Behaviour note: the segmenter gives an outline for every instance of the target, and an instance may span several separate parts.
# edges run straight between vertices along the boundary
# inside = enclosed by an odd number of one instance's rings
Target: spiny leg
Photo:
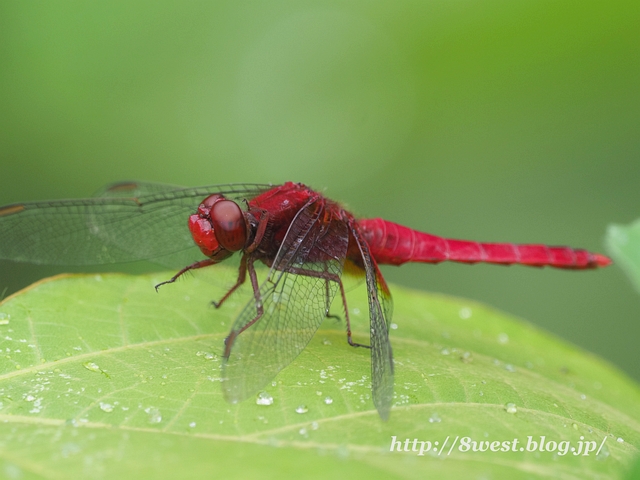
[[[241,333],[257,322],[262,316],[264,312],[263,305],[261,299],[260,291],[256,273],[253,263],[254,262],[253,258],[249,256],[245,261],[248,270],[251,283],[254,294],[254,298],[256,307],[256,316],[249,322],[244,325],[240,330],[231,332],[225,339],[225,347],[224,358],[228,359],[230,354],[231,348],[236,337]]]
[[[256,232],[254,239],[250,245],[244,249],[244,253],[250,254],[254,252],[261,242],[264,236],[265,231],[268,224],[269,215],[268,211],[264,210],[259,210],[261,214]]]
[[[343,303],[343,307],[345,312],[345,318],[347,330],[347,336],[348,342],[350,346],[355,347],[372,348],[368,345],[353,342],[352,338],[352,334],[351,327],[345,293],[342,281],[339,278],[339,283],[340,291]]]
[[[318,272],[311,270],[296,268],[289,268],[289,272],[310,277],[322,278],[327,281],[327,296],[326,300],[328,305],[329,301],[328,294],[328,282],[331,281],[338,283],[343,305],[347,330],[347,337],[349,345],[355,347],[372,348],[368,345],[353,342],[351,327],[345,293],[342,281],[340,276],[330,273],[326,271]],[[328,315],[326,317],[335,318],[338,316]]]
[[[243,254],[238,271],[238,276],[236,282],[225,294],[218,302],[214,301],[211,302],[215,308],[219,308],[230,295],[245,282],[246,277],[247,261],[247,255]]]
[[[329,282],[328,278],[325,282],[325,291],[326,307],[326,311],[325,318],[329,318],[333,319],[337,322],[339,323],[341,321],[341,317],[338,315],[329,313],[330,305],[330,295],[329,286]]]
[[[158,291],[159,287],[163,285],[173,283],[181,276],[188,271],[205,267],[215,264],[215,262],[211,259],[207,259],[200,261],[196,262],[182,269],[169,280],[160,283],[155,286],[156,291]]]
[[[244,283],[246,278],[247,260],[248,255],[252,253],[259,245],[265,233],[268,221],[269,215],[266,210],[261,210],[262,214],[259,221],[257,232],[253,241],[248,247],[244,249],[244,253],[242,257],[238,273],[238,277],[236,282],[230,289],[218,302],[211,301],[215,308],[219,308],[228,297],[238,288]]]

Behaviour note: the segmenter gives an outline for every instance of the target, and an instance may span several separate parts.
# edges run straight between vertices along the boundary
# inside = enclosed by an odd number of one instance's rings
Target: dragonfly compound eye
[[[224,200],[223,196],[219,194],[212,194],[205,198],[201,203],[198,209],[198,213],[204,217],[209,217],[211,209],[217,202]]]
[[[239,206],[235,202],[228,200],[222,200],[216,202],[212,207],[210,212],[211,222],[218,241],[223,248],[229,251],[233,252],[241,250],[245,245],[247,238],[247,230],[243,213]]]
[[[189,228],[195,243],[196,243],[204,255],[211,257],[216,251],[220,249],[220,246],[210,222],[207,218],[202,218],[199,214],[190,215],[189,222]]]

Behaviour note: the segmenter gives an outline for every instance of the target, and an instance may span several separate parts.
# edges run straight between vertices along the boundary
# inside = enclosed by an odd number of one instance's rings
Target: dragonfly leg
[[[200,261],[196,262],[182,269],[169,280],[160,283],[155,286],[156,291],[158,291],[159,287],[163,285],[173,283],[181,276],[188,271],[201,268],[212,265],[215,263],[212,259],[207,259]]]
[[[325,290],[326,308],[326,312],[325,316],[326,318],[330,318],[336,320],[336,322],[340,322],[342,318],[338,315],[329,313],[330,303],[330,297],[329,282],[328,278],[325,282]]]
[[[326,312],[325,317],[333,319],[340,324],[341,318],[339,315],[329,313],[330,303],[329,298],[330,300],[329,281],[330,280],[326,280],[325,283],[325,290],[326,306]]]
[[[239,287],[244,283],[246,278],[247,260],[247,255],[243,255],[240,264],[238,272],[238,277],[235,284],[231,287],[219,301],[213,301],[211,302],[215,308],[219,308],[230,295]]]
[[[264,210],[260,210],[261,214],[257,229],[256,234],[253,241],[248,247],[244,249],[244,252],[249,254],[253,252],[258,247],[262,240],[268,224],[269,215],[268,211]]]
[[[241,333],[257,322],[262,316],[264,312],[257,277],[253,263],[254,261],[252,257],[248,256],[244,261],[248,270],[251,283],[254,294],[254,296],[256,307],[256,316],[244,325],[238,330],[234,330],[226,337],[224,342],[225,344],[224,358],[228,359],[230,354],[231,348],[236,337]]]
[[[350,346],[355,347],[372,348],[368,345],[362,344],[354,342],[352,338],[352,334],[351,327],[345,293],[344,289],[343,284],[340,278],[338,278],[339,287],[345,313],[345,320],[347,332],[347,339]]]
[[[247,266],[247,258],[259,245],[263,237],[267,227],[269,214],[266,210],[260,210],[261,214],[256,234],[254,239],[248,247],[244,249],[244,253],[242,257],[239,269],[237,281],[223,297],[218,302],[211,301],[215,308],[219,308],[232,293],[245,282]]]
[[[352,333],[344,287],[340,276],[330,273],[326,271],[322,272],[318,272],[310,270],[295,268],[290,268],[289,271],[296,274],[320,278],[324,278],[326,281],[326,285],[327,317],[334,318],[340,318],[336,316],[328,314],[329,304],[328,282],[331,281],[338,283],[340,290],[340,294],[342,299],[343,307],[345,314],[345,319],[347,331],[347,338],[349,345],[355,347],[372,348],[368,345],[362,344],[354,342],[352,338]]]

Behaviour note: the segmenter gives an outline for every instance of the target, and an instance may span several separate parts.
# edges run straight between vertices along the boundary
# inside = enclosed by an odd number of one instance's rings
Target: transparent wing
[[[105,197],[134,198],[182,189],[186,187],[170,184],[164,184],[152,182],[128,181],[124,181],[105,186],[94,194],[94,197]],[[178,269],[194,263],[202,258],[202,254],[199,248],[192,241],[189,247],[181,250],[164,255],[158,255],[148,260],[163,266],[174,269]]]
[[[126,262],[146,259],[173,266],[181,256],[175,253],[187,250],[188,255],[196,254],[187,224],[189,215],[194,214],[202,199],[213,193],[219,193],[233,199],[249,199],[269,189],[270,185],[221,185],[187,188],[152,183],[125,182],[109,186],[91,198],[14,204],[0,208],[0,258],[41,264],[82,265]]]
[[[234,324],[229,338],[233,340],[229,357],[223,364],[223,387],[226,399],[232,402],[241,401],[255,393],[273,379],[276,374],[294,360],[306,346],[322,322],[338,289],[337,281],[341,276],[348,243],[348,227],[343,221],[334,219],[327,222],[323,219],[324,203],[316,202],[300,210],[290,227],[267,279],[260,289],[260,300],[251,299]]]
[[[389,289],[375,261],[370,253],[368,245],[360,233],[356,221],[350,222],[352,233],[357,243],[362,256],[363,264],[367,286],[370,320],[370,334],[372,381],[372,394],[374,403],[383,421],[388,419],[393,398],[394,374],[392,349],[389,338],[389,323],[392,316],[392,301]]]
[[[183,189],[187,187],[177,185],[152,182],[130,181],[122,181],[104,186],[93,195],[95,197],[123,197],[128,198],[145,196]]]

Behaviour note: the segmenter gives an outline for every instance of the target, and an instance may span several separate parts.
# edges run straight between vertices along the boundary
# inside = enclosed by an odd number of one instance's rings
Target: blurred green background
[[[640,3],[636,1],[405,1],[137,2],[17,2],[2,0],[0,10],[0,204],[29,200],[89,196],[106,182],[131,179],[150,180],[190,186],[232,182],[303,182],[342,202],[358,215],[381,217],[438,235],[487,241],[564,244],[600,251],[607,223],[626,223],[640,216]],[[640,380],[640,298],[617,266],[595,273],[478,265],[440,264],[385,268],[387,280],[416,288],[476,299],[520,316],[606,358]],[[0,289],[9,294],[44,276],[70,269],[0,262]]]

